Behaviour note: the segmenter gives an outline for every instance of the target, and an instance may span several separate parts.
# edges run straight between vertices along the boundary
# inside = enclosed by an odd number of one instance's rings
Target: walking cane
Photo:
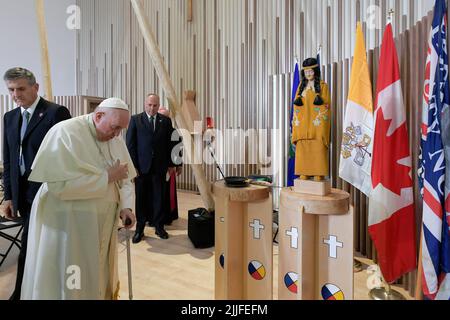
[[[133,300],[132,283],[131,265],[130,242],[130,231],[127,227],[126,230],[126,240],[127,256],[127,260],[128,278],[129,298],[129,300]],[[133,223],[132,222],[130,218],[127,218],[125,222],[125,227],[129,226]]]

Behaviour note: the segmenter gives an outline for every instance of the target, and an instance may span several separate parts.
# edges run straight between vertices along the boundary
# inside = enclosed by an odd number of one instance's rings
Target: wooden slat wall
[[[82,97],[76,96],[55,96],[54,99],[55,103],[66,106],[70,111],[72,116],[78,116],[83,114]],[[13,102],[10,96],[0,95],[0,119],[3,119],[4,115],[8,112],[12,110],[16,107]],[[3,153],[3,139],[2,137],[0,144],[0,155],[4,154]],[[3,136],[3,120],[0,123],[0,134]]]
[[[413,176],[415,187],[414,191],[415,195],[416,211],[417,239],[419,239],[421,224],[422,201],[419,195],[417,173],[420,139],[420,125],[426,53],[428,32],[431,24],[432,16],[431,11],[428,16],[424,18],[413,27],[396,37],[396,44],[400,65],[403,93],[407,117],[408,130],[413,162]],[[369,199],[359,191],[338,177],[340,146],[343,119],[348,91],[349,81],[351,70],[351,59],[346,59],[340,62],[326,65],[323,69],[323,79],[329,84],[332,98],[334,125],[332,129],[332,140],[331,151],[332,163],[330,167],[331,175],[334,187],[348,191],[351,195],[351,202],[355,209],[355,251],[377,262],[376,252],[367,230],[368,220],[368,209]],[[275,109],[280,105],[285,105],[287,110],[289,105],[290,88],[281,86],[280,79],[290,78],[290,75],[272,77],[278,85],[273,87],[275,99],[271,108]],[[372,80],[374,97],[376,93],[380,48],[374,48],[367,53]],[[416,280],[416,272],[412,272],[402,278],[399,282],[405,286],[413,296]],[[278,151],[286,153],[286,142]],[[280,144],[287,140],[287,135],[278,140]],[[287,118],[287,111],[283,115]]]
[[[0,123],[0,132],[2,136],[2,138],[0,144],[0,154],[2,158],[2,163],[3,161],[3,132],[4,128],[3,127],[3,122],[4,124],[3,118],[5,114],[15,108],[12,100],[10,96],[0,95],[0,115],[2,120]]]
[[[186,17],[187,2],[183,0],[142,0],[180,99],[186,89],[197,90],[197,105],[202,117],[213,116],[217,129],[273,129],[274,117],[270,105],[272,101],[270,90],[272,83],[270,76],[287,74],[291,72],[296,58],[300,61],[307,57],[315,55],[319,44],[323,45],[322,62],[328,64],[350,58],[353,52],[356,17],[366,20],[368,9],[371,5],[377,5],[380,9],[383,27],[387,10],[395,8],[394,30],[397,34],[406,30],[432,8],[432,1],[384,0],[193,0],[194,20],[188,23]],[[119,96],[131,105],[133,114],[142,112],[145,95],[150,92],[160,93],[164,101],[165,97],[143,42],[130,1],[120,0],[76,0],[81,9],[82,26],[77,35],[77,94],[102,97]],[[233,165],[224,163],[225,175],[248,175],[261,169],[261,165]],[[230,162],[241,154],[239,147],[243,142],[234,142],[228,138],[224,143],[225,162]],[[365,24],[367,48],[378,47],[384,28],[369,30]],[[197,190],[191,168],[186,167],[178,184],[182,189]],[[214,180],[220,176],[214,165],[204,165],[207,179]],[[269,155],[275,152],[268,143]]]
[[[432,8],[434,1],[380,0],[194,0],[194,22],[186,22],[186,0],[143,0],[148,15],[179,97],[188,89],[197,90],[197,105],[202,117],[211,116],[215,119],[217,128],[223,131],[230,128],[247,130],[252,129],[280,130],[281,135],[267,138],[267,146],[256,147],[247,141],[246,157],[254,151],[269,156],[272,160],[268,169],[280,186],[284,182],[288,135],[288,108],[291,91],[290,86],[294,62],[315,55],[319,44],[323,45],[322,58],[324,79],[329,83],[334,103],[333,115],[336,125],[332,130],[333,142],[331,151],[333,159],[339,159],[342,120],[347,94],[357,19],[362,20],[375,92],[378,69],[379,48],[386,22],[386,15],[390,8],[395,9],[393,24],[400,58],[404,93],[415,169],[417,164],[420,111],[426,44],[430,18],[424,18]],[[117,0],[76,0],[82,11],[82,27],[77,36],[77,94],[104,97],[119,96],[131,105],[133,113],[142,112],[145,93],[156,92],[165,97],[147,53],[129,1]],[[363,255],[376,260],[376,253],[367,231],[367,215],[368,201],[365,196],[337,177],[338,162],[334,161],[330,167],[334,186],[350,192],[355,209],[355,249]],[[242,138],[225,135],[223,141],[224,149],[218,151],[226,175],[246,175],[254,173],[266,173],[267,166],[261,164],[255,165],[229,164],[245,151],[241,147],[246,145]],[[179,188],[197,190],[191,169],[186,167],[178,184]],[[380,29],[369,28],[367,12],[371,5],[380,8]],[[413,294],[416,274],[412,273],[400,281]],[[207,178],[212,181],[220,177],[214,165],[204,165]],[[418,227],[421,216],[421,206],[417,205]],[[278,192],[274,192],[274,202],[277,203]]]

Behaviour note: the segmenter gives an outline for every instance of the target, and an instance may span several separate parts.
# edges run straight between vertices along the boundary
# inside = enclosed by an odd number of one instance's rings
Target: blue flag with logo
[[[429,41],[424,98],[422,126],[422,139],[421,144],[422,152],[420,181],[423,188],[423,205],[422,262],[423,268],[422,285],[424,295],[429,299],[450,300],[450,213],[446,212],[450,207],[450,203],[445,204],[445,175],[446,169],[444,148],[442,135],[448,132],[442,132],[443,117],[442,116],[450,106],[449,62],[447,47],[447,8],[444,0],[436,0],[434,14]]]
[[[294,180],[298,178],[295,174],[295,156],[296,146],[292,142],[292,126],[293,114],[294,110],[293,103],[295,99],[296,93],[300,84],[300,77],[299,66],[296,62],[295,67],[292,89],[292,98],[290,108],[290,137],[289,141],[290,145],[289,152],[288,168],[287,179],[287,186],[294,186]]]

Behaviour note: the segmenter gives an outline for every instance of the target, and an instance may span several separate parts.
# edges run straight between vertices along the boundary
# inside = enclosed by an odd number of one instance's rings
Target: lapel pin
[[[43,113],[41,113],[40,112],[39,117],[43,117]]]

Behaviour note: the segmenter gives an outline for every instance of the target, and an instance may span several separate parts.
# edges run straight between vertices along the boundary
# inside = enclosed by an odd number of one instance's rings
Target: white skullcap
[[[122,100],[118,98],[110,98],[105,100],[97,107],[104,108],[109,108],[120,109],[129,111],[127,104]]]

